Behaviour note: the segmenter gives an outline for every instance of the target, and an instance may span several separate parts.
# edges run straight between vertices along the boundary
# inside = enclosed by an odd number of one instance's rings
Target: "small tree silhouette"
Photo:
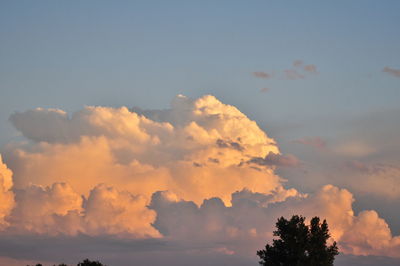
[[[89,259],[85,259],[84,261],[78,263],[77,266],[106,266],[108,265],[104,265],[98,261],[90,261]],[[57,266],[69,266],[63,263],[62,263]],[[42,266],[42,264],[37,264],[34,266]],[[29,266],[31,265],[26,265]],[[52,265],[55,266],[57,265]]]
[[[269,265],[273,266],[277,265],[282,266],[329,266],[333,265],[334,257],[339,254],[336,242],[329,246],[326,243],[330,236],[326,219],[321,224],[319,218],[317,217],[312,218],[309,226],[305,225],[305,217],[295,215],[289,220],[287,220],[283,217],[279,218],[276,224],[277,229],[274,233],[274,237],[278,235],[279,239],[274,239],[272,245],[267,244],[264,250],[257,251],[257,254],[260,258],[259,264],[265,266]]]
[[[105,265],[104,265],[98,261],[91,261],[88,259],[86,259],[82,262],[80,262],[76,265],[79,266],[107,266]]]

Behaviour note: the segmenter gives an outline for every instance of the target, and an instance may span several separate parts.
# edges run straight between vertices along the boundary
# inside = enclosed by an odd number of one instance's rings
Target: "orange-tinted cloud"
[[[222,103],[212,96],[206,96],[195,100],[179,95],[172,102],[171,109],[136,112],[131,111],[126,108],[90,107],[75,113],[69,118],[65,112],[53,109],[39,109],[13,114],[10,119],[23,135],[31,139],[34,143],[10,145],[6,151],[9,164],[14,170],[15,188],[25,188],[31,183],[49,186],[57,182],[69,183],[78,193],[87,195],[94,186],[100,183],[110,184],[118,189],[127,190],[134,194],[141,194],[149,198],[155,190],[171,190],[183,198],[201,203],[204,198],[218,196],[228,204],[232,193],[245,187],[255,191],[264,192],[273,190],[281,186],[279,179],[273,172],[272,167],[266,167],[262,172],[242,163],[253,157],[264,157],[270,153],[280,154],[275,141],[267,136],[259,127],[236,108]],[[219,177],[230,176],[229,180]]]
[[[306,71],[312,73],[317,73],[317,69],[315,65],[311,64],[310,65],[306,65],[303,67],[304,71]]]
[[[396,77],[400,78],[400,71],[399,69],[395,69],[390,67],[384,67],[384,69],[382,71],[389,74],[390,75],[394,77]]]
[[[168,110],[148,110],[102,107],[87,107],[69,116],[63,111],[55,109],[37,109],[12,115],[10,121],[30,141],[10,144],[4,149],[4,157],[9,169],[0,161],[1,234],[72,236],[87,235],[94,237],[107,235],[124,239],[160,238],[183,245],[206,246],[213,252],[229,255],[241,254],[254,255],[254,250],[263,246],[267,239],[271,239],[276,217],[283,216],[288,217],[295,212],[309,217],[317,215],[328,220],[332,234],[346,253],[396,256],[399,252],[399,238],[392,235],[385,221],[373,211],[366,211],[355,215],[352,208],[353,196],[349,191],[328,185],[309,195],[302,194],[293,188],[285,188],[283,179],[274,172],[277,166],[299,166],[299,159],[291,155],[281,155],[275,141],[259,128],[256,122],[251,120],[234,106],[224,104],[210,94],[194,100],[178,94]],[[374,230],[370,234],[364,230]]]
[[[224,243],[223,247],[237,254],[252,252],[267,239],[271,239],[276,217],[283,216],[287,217],[293,214],[293,209],[309,218],[313,216],[318,216],[328,221],[332,236],[338,242],[342,252],[352,254],[363,255],[372,254],[376,255],[399,256],[400,246],[400,237],[393,237],[385,221],[373,211],[364,211],[355,216],[352,206],[354,200],[352,194],[348,191],[328,184],[313,194],[306,196],[297,193],[286,196],[277,201],[274,200],[279,193],[268,194],[256,193],[245,190],[232,194],[232,206],[228,207],[218,198],[213,198],[206,200],[199,206],[189,201],[180,200],[175,196],[167,192],[159,192],[154,194],[150,205],[157,213],[157,219],[154,224],[157,229],[166,236],[183,240],[192,239],[199,244],[210,241]]]
[[[258,78],[267,79],[268,79],[272,77],[273,77],[273,75],[269,73],[260,71],[256,71],[258,72],[253,72],[253,75]]]
[[[0,229],[8,225],[8,224],[5,220],[6,217],[14,206],[14,194],[11,190],[12,186],[13,186],[12,175],[12,171],[3,163],[1,155],[0,156]]]

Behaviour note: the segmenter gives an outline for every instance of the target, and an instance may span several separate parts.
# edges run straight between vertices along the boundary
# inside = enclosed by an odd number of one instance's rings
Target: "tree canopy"
[[[90,261],[89,259],[85,259],[84,261],[77,264],[77,266],[107,266],[105,265],[104,265],[98,261]]]
[[[87,259],[83,260],[84,261],[78,263],[77,266],[107,266],[105,265],[104,265],[98,261],[92,261],[88,259]],[[67,266],[66,264],[62,263],[57,266]],[[42,264],[37,264],[34,266],[42,266]],[[26,265],[29,266],[31,265]],[[55,266],[57,265],[52,265]]]
[[[277,229],[274,233],[274,236],[280,237],[278,239],[274,239],[272,245],[267,244],[263,250],[257,251],[257,254],[260,258],[259,265],[272,266],[278,265],[283,266],[329,266],[333,265],[334,257],[339,254],[336,242],[331,245],[327,245],[327,241],[330,237],[328,225],[325,219],[321,224],[319,217],[313,217],[310,222],[310,226],[305,224],[305,217],[293,215],[291,219],[287,220],[283,217],[279,218],[276,224]]]

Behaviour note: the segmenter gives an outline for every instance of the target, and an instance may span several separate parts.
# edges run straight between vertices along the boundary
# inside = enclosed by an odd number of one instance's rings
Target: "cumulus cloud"
[[[77,235],[82,233],[90,235],[122,235],[126,238],[135,238],[158,237],[161,235],[151,225],[155,218],[155,213],[146,207],[147,201],[144,197],[139,195],[135,196],[126,191],[119,191],[114,188],[101,184],[92,189],[87,199],[75,192],[70,185],[63,183],[56,183],[49,187],[44,187],[33,185],[25,189],[16,191],[16,205],[7,219],[10,225],[8,231],[14,233],[42,234],[49,235]]]
[[[48,186],[56,182],[67,182],[81,194],[87,194],[94,184],[105,183],[150,197],[153,192],[159,190],[170,190],[182,197],[199,203],[205,198],[215,196],[221,197],[225,202],[229,202],[231,193],[244,187],[261,192],[270,191],[280,186],[279,177],[274,174],[272,168],[259,172],[249,166],[240,164],[252,157],[265,157],[269,152],[280,153],[275,141],[267,136],[259,127],[236,108],[222,103],[212,96],[206,96],[193,100],[179,94],[171,103],[171,110],[141,110],[131,111],[127,108],[88,107],[69,116],[59,110],[49,110],[39,109],[13,114],[10,119],[23,135],[32,140],[33,143],[10,145],[5,153],[9,163],[14,170],[15,187],[23,188],[32,183]],[[230,176],[230,180],[220,179],[221,175]]]
[[[12,171],[3,163],[1,155],[0,156],[0,229],[4,227],[8,224],[5,220],[5,218],[10,212],[14,205],[14,195],[11,189],[13,185],[12,176]]]
[[[160,237],[161,235],[151,225],[154,221],[156,215],[154,211],[150,210],[146,207],[147,201],[143,196],[137,195],[136,196],[126,191],[119,191],[112,187],[102,184],[97,186],[92,190],[86,203],[85,204],[85,210],[83,218],[86,232],[91,235],[100,235],[105,234],[120,235],[126,237],[128,233],[135,237]]]
[[[394,77],[400,78],[400,70],[398,69],[393,68],[389,67],[384,67],[384,69],[382,71]]]
[[[37,185],[33,185],[23,190],[16,190],[16,205],[8,219],[11,225],[10,231],[23,232],[27,232],[37,234],[48,234],[52,235],[60,233],[71,234],[75,234],[77,230],[74,225],[72,229],[64,223],[60,223],[60,218],[68,216],[72,219],[74,214],[81,211],[82,203],[82,199],[68,184],[62,183],[57,183],[49,187],[42,187]]]
[[[157,219],[153,225],[167,237],[181,239],[199,243],[209,242],[216,243],[225,243],[221,245],[235,254],[253,251],[267,239],[271,240],[276,217],[291,215],[294,209],[298,212],[310,217],[317,215],[328,220],[333,238],[338,242],[343,252],[360,255],[372,254],[379,255],[398,256],[400,249],[400,237],[393,237],[388,226],[384,220],[379,217],[375,211],[364,211],[355,216],[352,208],[353,196],[349,191],[335,187],[331,185],[326,185],[314,194],[306,196],[296,193],[291,195],[287,195],[279,201],[274,201],[274,196],[246,191],[237,192],[232,195],[232,204],[229,208],[218,198],[207,199],[199,206],[189,201],[179,200],[168,192],[159,192],[154,194],[150,205],[157,213]]]
[[[197,99],[191,99],[179,94],[167,110],[143,110],[136,108],[87,107],[70,115],[59,109],[35,109],[11,115],[10,122],[30,141],[8,144],[3,152],[8,168],[0,160],[0,215],[1,233],[6,235],[87,236],[95,237],[112,236],[118,239],[161,239],[167,241],[167,245],[185,246],[197,252],[208,252],[232,256],[240,255],[251,256],[271,238],[276,219],[280,216],[290,217],[295,212],[309,217],[317,215],[328,220],[332,234],[346,253],[397,256],[399,249],[399,237],[393,237],[385,221],[373,211],[366,211],[355,215],[352,208],[353,196],[349,191],[328,185],[309,195],[303,194],[292,188],[285,188],[283,179],[275,173],[276,167],[296,167],[301,161],[292,155],[282,155],[274,140],[261,130],[257,124],[233,106],[222,103],[213,96],[207,95]],[[302,144],[317,145],[319,141],[308,139]],[[376,235],[366,233],[363,228],[375,231]],[[378,243],[372,243],[374,237]]]

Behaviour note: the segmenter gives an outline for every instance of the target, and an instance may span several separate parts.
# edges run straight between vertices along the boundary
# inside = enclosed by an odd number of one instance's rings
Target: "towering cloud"
[[[1,155],[0,156],[0,229],[4,227],[8,224],[5,220],[5,218],[9,213],[13,207],[14,205],[14,195],[12,191],[11,190],[13,184],[12,179],[12,174],[11,170],[7,168],[7,166],[3,163]]]
[[[353,196],[349,191],[328,185],[309,195],[301,193],[293,188],[285,188],[284,181],[274,172],[278,167],[298,166],[300,161],[292,155],[282,155],[273,139],[269,137],[251,120],[233,106],[221,103],[218,99],[209,95],[193,100],[179,94],[172,102],[170,110],[143,110],[136,108],[87,107],[71,115],[57,109],[37,109],[11,115],[10,121],[29,141],[7,145],[3,152],[6,163],[15,175],[0,161],[0,222],[2,233],[22,235],[73,236],[88,235],[92,237],[111,236],[121,239],[138,239],[149,238],[162,239],[172,245],[184,245],[196,250],[201,247],[227,255],[239,254],[249,256],[271,239],[275,220],[280,216],[290,216],[295,212],[309,217],[317,215],[327,219],[333,236],[338,241],[344,252],[355,254],[376,254],[394,256],[400,253],[399,237],[393,237],[387,224],[375,211],[365,211],[355,215],[352,208]]]
[[[274,174],[272,167],[266,167],[261,171],[243,163],[254,157],[264,157],[271,152],[278,154],[279,152],[274,140],[268,137],[259,127],[236,108],[222,103],[212,96],[205,96],[195,101],[180,95],[175,98],[170,110],[132,111],[126,108],[87,107],[83,110],[73,114],[70,119],[63,111],[52,109],[48,110],[40,109],[12,114],[10,120],[22,134],[34,142],[10,147],[6,152],[9,164],[14,171],[15,188],[24,188],[31,183],[49,186],[56,182],[67,182],[80,193],[87,194],[94,184],[105,183],[150,197],[153,192],[159,190],[170,190],[183,198],[200,203],[205,198],[216,196],[220,197],[228,204],[232,193],[245,187],[253,191],[268,192],[281,187],[279,177]]]

